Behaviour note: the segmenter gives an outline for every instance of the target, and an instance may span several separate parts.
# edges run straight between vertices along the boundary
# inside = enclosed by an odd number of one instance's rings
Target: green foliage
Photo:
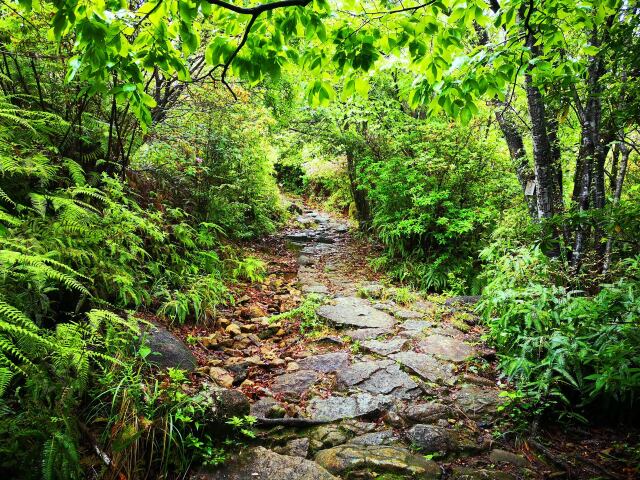
[[[318,316],[316,312],[317,308],[323,304],[324,300],[323,296],[316,294],[311,294],[306,296],[299,306],[286,312],[270,317],[269,322],[275,322],[281,320],[287,320],[292,319],[300,321],[300,331],[304,334],[312,334],[323,327],[323,323]]]
[[[489,140],[478,136],[478,127],[462,127],[435,120],[427,123],[417,123],[406,120],[395,126],[396,130],[389,136],[382,133],[372,141],[360,164],[360,182],[370,201],[372,213],[372,226],[385,247],[385,254],[374,262],[374,266],[386,268],[392,277],[422,289],[440,291],[454,288],[462,292],[478,289],[474,279],[479,272],[478,251],[482,248],[495,225],[502,208],[516,193],[515,184],[510,178],[505,189],[505,161]]]
[[[154,129],[154,140],[147,143],[137,152],[133,165],[141,190],[148,192],[146,203],[164,202],[182,209],[199,221],[218,231],[218,235],[233,239],[249,238],[274,231],[282,213],[272,164],[273,150],[267,141],[268,127],[271,121],[267,111],[251,100],[225,107],[223,95],[205,87],[192,93],[202,102],[198,108],[185,107],[179,116],[166,120]]]
[[[516,382],[526,395],[533,399],[532,405],[541,410],[550,406],[570,411],[603,402],[629,407],[634,404],[640,391],[640,258],[630,259],[623,262],[619,280],[604,286],[593,296],[561,286],[553,278],[557,269],[539,250],[520,249],[491,264],[486,276],[491,279],[483,293],[483,301],[479,306],[490,329],[489,337],[501,353],[501,365],[505,375]]]
[[[236,265],[232,272],[233,279],[245,280],[252,283],[260,283],[265,280],[267,272],[267,264],[263,261],[254,257],[249,256],[237,261],[236,260]]]

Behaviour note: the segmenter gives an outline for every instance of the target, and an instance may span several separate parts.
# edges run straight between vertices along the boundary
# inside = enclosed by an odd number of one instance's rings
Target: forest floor
[[[188,328],[180,333],[200,340],[191,343],[200,363],[199,371],[222,386],[241,390],[252,402],[250,414],[260,419],[257,438],[220,469],[196,473],[193,478],[212,479],[300,479],[361,478],[396,479],[634,478],[639,472],[626,461],[637,437],[620,430],[554,425],[539,428],[535,440],[513,434],[515,421],[503,406],[507,398],[501,392],[510,389],[498,379],[495,352],[482,342],[483,328],[473,310],[476,298],[431,296],[424,298],[388,284],[367,266],[373,246],[352,235],[347,221],[304,206],[286,230],[250,245],[251,253],[268,263],[268,278],[262,283],[243,286],[237,293],[236,306],[223,311],[214,326]],[[298,307],[296,319],[285,315]]]

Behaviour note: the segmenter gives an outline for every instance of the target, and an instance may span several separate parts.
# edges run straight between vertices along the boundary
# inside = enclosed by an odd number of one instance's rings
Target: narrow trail
[[[501,389],[496,380],[495,353],[481,342],[482,330],[473,311],[474,298],[419,298],[402,289],[384,286],[367,266],[368,245],[351,237],[346,221],[305,208],[292,227],[256,245],[255,252],[269,263],[269,277],[263,285],[248,288],[236,307],[219,320],[218,333],[201,356],[202,370],[222,386],[239,390],[252,400],[251,415],[261,419],[257,442],[216,471],[196,473],[193,478],[213,480],[270,479],[304,480],[341,478],[414,479],[489,479],[546,478],[557,466],[542,463],[530,449],[527,455],[512,452],[513,446],[498,443],[493,436],[500,419]],[[318,298],[317,321],[314,325],[300,325],[301,320],[269,317],[295,308],[306,294]]]

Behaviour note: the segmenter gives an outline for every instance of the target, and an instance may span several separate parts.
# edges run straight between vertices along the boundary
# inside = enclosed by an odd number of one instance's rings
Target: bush
[[[540,250],[521,248],[495,261],[485,274],[490,280],[483,293],[483,299],[479,307],[489,328],[489,337],[498,349],[502,370],[507,377],[515,382],[531,401],[532,408],[540,413],[550,407],[576,415],[590,405],[615,405],[629,409],[635,403],[640,392],[640,257],[623,261],[621,267],[624,272],[615,283],[603,285],[597,294],[590,296],[562,285],[558,278],[559,266],[543,255]]]
[[[145,202],[160,207],[163,203],[182,209],[198,221],[217,225],[226,236],[233,239],[248,238],[273,231],[283,212],[280,205],[273,164],[275,154],[267,139],[270,120],[267,110],[249,102],[241,102],[225,107],[224,99],[217,90],[196,89],[194,95],[198,100],[197,107],[185,107],[183,111],[154,127],[150,140],[138,150],[132,163],[136,188],[145,194]]]
[[[369,145],[385,145],[374,149],[359,162],[360,185],[366,190],[372,209],[372,226],[385,247],[385,254],[376,262],[377,266],[388,269],[392,277],[427,290],[478,291],[479,285],[473,281],[480,270],[478,253],[486,244],[503,208],[518,197],[516,178],[509,174],[509,164],[490,138],[483,138],[478,135],[477,127],[461,127],[436,119],[428,122],[407,121],[388,136],[382,134],[374,140],[369,139]]]

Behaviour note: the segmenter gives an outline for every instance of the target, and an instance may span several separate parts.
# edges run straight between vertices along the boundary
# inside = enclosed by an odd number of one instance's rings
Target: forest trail
[[[496,380],[495,352],[481,342],[482,329],[473,311],[474,297],[420,298],[403,289],[384,286],[366,264],[368,245],[351,236],[347,222],[305,207],[294,226],[254,246],[257,254],[269,263],[269,277],[263,285],[247,289],[236,307],[225,314],[211,347],[200,351],[201,368],[220,385],[240,390],[252,400],[251,415],[260,419],[258,437],[243,453],[212,472],[200,471],[193,478],[213,480],[370,478],[389,479],[413,478],[490,479],[541,478],[555,469],[541,462],[530,452],[526,456],[494,440],[492,434],[500,420],[501,389]],[[293,309],[302,295],[317,299],[306,310],[307,322],[272,315]],[[313,320],[312,309],[317,310],[317,320]]]

